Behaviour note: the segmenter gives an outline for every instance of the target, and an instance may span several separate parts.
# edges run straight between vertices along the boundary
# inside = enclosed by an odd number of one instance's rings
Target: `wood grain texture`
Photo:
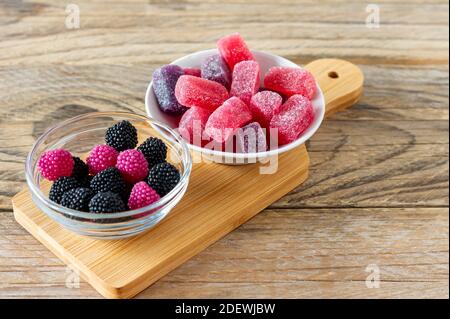
[[[365,76],[364,96],[351,110],[333,115],[307,145],[311,160],[309,180],[247,223],[142,293],[137,297],[375,297],[448,298],[448,122],[449,116],[448,43],[448,1],[379,1],[381,22],[379,30],[365,28],[366,4],[361,2],[311,1],[307,0],[255,1],[231,0],[225,4],[212,1],[75,1],[81,8],[81,28],[76,30],[65,29],[65,1],[23,1],[7,0],[0,3],[0,183],[0,296],[9,298],[26,297],[100,297],[89,285],[82,282],[80,290],[65,287],[65,266],[14,222],[10,200],[24,185],[23,162],[32,142],[48,126],[62,119],[93,110],[121,110],[144,114],[143,97],[154,68],[195,50],[211,48],[219,36],[239,30],[252,48],[279,54],[303,65],[320,58],[337,58],[349,60],[362,68]],[[364,268],[378,260],[381,271],[380,289],[366,289]],[[256,268],[254,272],[243,271],[241,264]]]

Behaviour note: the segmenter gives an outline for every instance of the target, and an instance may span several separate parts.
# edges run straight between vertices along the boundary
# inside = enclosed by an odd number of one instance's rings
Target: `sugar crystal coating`
[[[249,108],[253,114],[253,118],[260,123],[263,128],[269,128],[271,120],[274,114],[278,113],[279,110],[282,104],[282,97],[278,93],[271,91],[262,91],[255,94],[250,101]]]
[[[255,60],[251,52],[248,48],[245,42],[238,32],[233,34],[229,35],[222,38],[217,42],[217,46],[220,54],[227,63],[229,67],[232,71],[237,63],[244,61],[251,60]]]
[[[175,95],[179,103],[187,107],[193,107],[195,106],[205,108],[211,111],[215,110],[218,107],[228,98],[228,91],[224,86],[216,82],[193,76],[187,75],[183,75],[177,81],[175,89]]]
[[[186,68],[188,67],[184,68],[183,69],[185,75],[193,75],[191,76],[201,77],[201,69],[197,68]]]
[[[262,152],[267,150],[267,146],[266,137],[262,128],[258,122],[253,122],[239,129],[236,135],[237,137],[237,151],[244,153],[249,153]]]
[[[190,143],[198,146],[202,146],[208,140],[204,138],[204,132],[205,126],[211,113],[209,110],[202,108],[197,107],[193,107],[186,111],[183,115],[179,123],[179,131],[182,136]]]
[[[257,93],[259,89],[260,79],[260,69],[259,64],[255,61],[244,61],[235,65],[232,76],[232,81],[230,93],[231,96],[235,96],[239,98],[248,105],[253,95]]]
[[[47,151],[42,155],[38,161],[37,166],[39,171],[43,177],[50,181],[54,181],[60,177],[66,177],[71,176],[74,165],[74,161],[71,154],[67,151],[62,149],[56,149]]]
[[[132,189],[130,196],[128,200],[128,206],[130,210],[141,208],[149,205],[159,200],[161,198],[156,191],[152,188],[146,183],[146,182],[142,181],[135,184]]]
[[[280,93],[289,97],[295,94],[300,94],[311,100],[314,96],[317,90],[315,79],[310,72],[304,69],[292,67],[271,67],[265,76],[264,81],[264,86],[269,89]]]
[[[217,82],[221,84],[229,90],[231,83],[231,73],[227,64],[223,58],[218,54],[209,57],[204,60],[201,66],[201,77],[209,80]]]
[[[116,149],[110,146],[106,145],[96,145],[91,151],[89,155],[86,160],[87,166],[88,164],[90,174],[94,175],[104,170],[109,167],[114,167],[116,164],[118,153]]]
[[[134,183],[138,182],[142,180],[147,177],[148,171],[148,163],[143,153],[139,151],[134,149],[130,149],[122,152],[118,155],[117,160],[116,168],[120,171],[124,180],[129,183]]]
[[[175,87],[178,80],[180,76],[184,75],[184,70],[180,67],[176,65],[165,65],[155,70],[153,74],[153,89],[160,108],[163,112],[174,115],[179,115],[183,114],[187,110],[177,100],[175,96]]]
[[[314,118],[314,111],[310,100],[301,95],[292,95],[281,107],[279,113],[274,115],[270,123],[270,127],[278,129],[278,142],[280,146],[294,141],[310,126]]]
[[[252,115],[246,104],[237,97],[231,97],[212,113],[207,122],[205,128],[205,133],[215,141],[219,143],[226,142],[236,131],[236,130],[252,120]]]

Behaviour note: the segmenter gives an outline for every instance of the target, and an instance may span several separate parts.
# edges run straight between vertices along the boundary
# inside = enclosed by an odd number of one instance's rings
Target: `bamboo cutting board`
[[[260,165],[229,166],[210,163],[194,163],[188,190],[182,200],[162,222],[150,230],[136,237],[118,240],[97,240],[76,235],[64,229],[34,206],[27,188],[12,198],[15,219],[59,258],[79,271],[81,276],[104,296],[110,298],[128,298],[132,297],[246,221],[305,181],[308,175],[309,159],[305,146],[303,145],[279,156],[277,173],[270,175],[259,174]],[[359,68],[344,60],[324,59],[312,62],[306,66],[315,76],[324,94],[326,102],[326,116],[350,106],[357,102],[362,93],[363,75]]]

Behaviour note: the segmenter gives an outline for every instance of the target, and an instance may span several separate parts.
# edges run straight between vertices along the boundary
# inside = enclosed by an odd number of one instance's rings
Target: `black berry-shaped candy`
[[[150,169],[148,177],[148,182],[149,186],[153,188],[161,197],[165,196],[168,193],[177,185],[180,179],[180,174],[178,170],[172,165],[166,162],[157,164]]]
[[[150,168],[159,163],[165,162],[167,154],[167,147],[165,143],[161,139],[154,137],[150,137],[140,145],[137,149],[142,152],[146,159],[148,163],[148,167]]]
[[[72,177],[76,179],[84,186],[89,186],[89,168],[87,164],[82,160],[78,157],[73,157],[74,163],[74,165],[71,176]]]
[[[70,190],[81,186],[79,181],[72,177],[60,177],[53,183],[49,192],[49,199],[59,204],[61,203],[61,200],[64,193]]]
[[[127,208],[120,196],[118,194],[111,192],[99,192],[90,200],[89,207],[89,211],[95,213],[113,213],[118,212],[125,211]]]
[[[95,192],[88,188],[80,187],[76,188],[70,190],[63,194],[61,201],[61,205],[68,208],[80,211],[89,212],[89,203],[92,198],[95,194]]]
[[[107,129],[105,137],[106,144],[114,148],[118,151],[121,151],[135,148],[138,142],[137,135],[137,129],[128,121],[124,120],[117,123],[111,127]]]
[[[125,190],[125,184],[122,178],[120,171],[114,167],[110,167],[100,172],[91,179],[90,186],[95,192],[105,192],[109,191],[118,194],[122,194]]]

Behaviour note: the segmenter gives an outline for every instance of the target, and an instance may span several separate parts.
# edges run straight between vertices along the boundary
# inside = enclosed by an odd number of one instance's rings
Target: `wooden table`
[[[305,297],[386,298],[408,297],[449,298],[449,194],[448,190],[449,152],[449,64],[448,1],[376,1],[379,7],[366,7],[366,3],[304,0],[254,1],[234,0],[225,5],[211,1],[104,1],[74,0],[80,10],[80,29],[67,29],[66,1],[37,0],[33,1],[5,0],[0,5],[0,298],[64,297],[68,298],[99,297],[98,293],[82,281],[79,288],[66,288],[67,268],[14,221],[10,198],[24,187],[24,160],[33,142],[49,125],[82,113],[99,110],[120,110],[144,114],[143,96],[154,68],[191,52],[214,47],[216,39],[238,30],[252,48],[282,55],[300,64],[324,57],[347,59],[359,65],[366,75],[365,95],[358,105],[329,119],[308,144],[312,164],[310,178],[306,183],[206,250],[140,294],[137,298],[176,297],[264,297],[297,298]],[[365,19],[379,8],[380,28],[367,28]],[[366,279],[378,269],[380,277],[379,288],[367,288]]]

